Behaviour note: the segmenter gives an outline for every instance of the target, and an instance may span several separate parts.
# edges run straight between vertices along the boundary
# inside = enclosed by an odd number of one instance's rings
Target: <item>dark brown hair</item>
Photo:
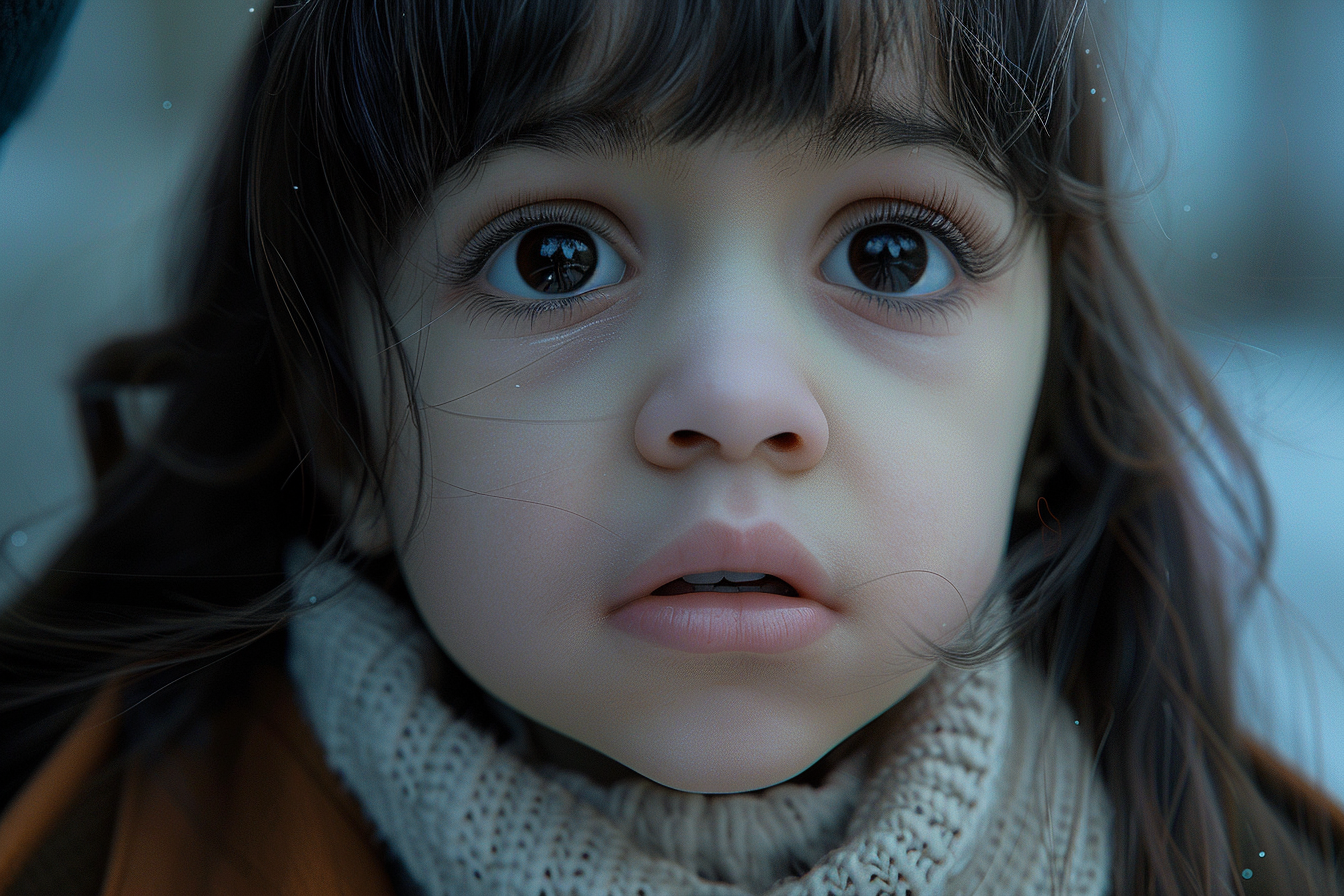
[[[1105,116],[1079,32],[1106,33],[1073,0],[753,0],[662,0],[633,5],[620,21],[580,0],[311,0],[277,6],[244,76],[194,241],[174,323],[158,332],[113,343],[89,358],[75,385],[97,487],[95,511],[47,571],[0,615],[0,798],[6,802],[101,682],[133,671],[128,752],[158,743],[236,688],[246,668],[281,657],[290,609],[280,560],[287,544],[302,536],[395,592],[403,588],[393,560],[368,561],[352,550],[347,521],[321,497],[324,476],[378,491],[372,427],[358,395],[341,298],[352,279],[367,291],[389,349],[398,345],[378,284],[390,247],[447,173],[559,116],[606,120],[651,113],[658,139],[693,140],[727,127],[769,130],[842,116],[864,97],[879,58],[905,52],[925,75],[923,101],[955,125],[954,139],[1050,234],[1052,327],[1044,385],[1027,456],[1041,499],[1018,509],[997,584],[1007,603],[1007,622],[942,655],[947,662],[970,664],[1018,645],[1071,703],[1097,750],[1098,768],[1116,810],[1113,873],[1117,893],[1338,892],[1344,828],[1338,808],[1241,731],[1234,702],[1229,616],[1264,586],[1273,527],[1266,493],[1252,456],[1206,374],[1166,318],[1123,243],[1107,178]],[[127,440],[118,402],[151,386],[166,391],[168,403],[148,437]],[[1220,520],[1194,486],[1201,467],[1222,486],[1243,553],[1226,559],[1210,534]],[[415,365],[394,349],[386,376],[415,384]],[[586,40],[607,25],[616,39],[595,58]]]

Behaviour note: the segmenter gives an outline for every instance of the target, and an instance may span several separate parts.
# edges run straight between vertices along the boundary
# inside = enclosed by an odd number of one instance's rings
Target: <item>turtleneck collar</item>
[[[311,606],[291,623],[289,666],[299,700],[328,758],[425,894],[567,893],[809,896],[834,893],[1105,893],[1109,875],[1110,807],[1074,722],[1036,674],[1013,655],[971,672],[940,668],[883,720],[880,736],[830,769],[818,787],[793,782],[745,794],[707,795],[676,791],[636,776],[603,786],[576,772],[535,761],[520,716],[499,704],[495,711],[515,735],[503,743],[458,715],[439,698],[432,683],[441,654],[413,614],[339,564],[325,562],[295,577],[296,601]],[[312,559],[309,548],[292,553],[292,576]]]

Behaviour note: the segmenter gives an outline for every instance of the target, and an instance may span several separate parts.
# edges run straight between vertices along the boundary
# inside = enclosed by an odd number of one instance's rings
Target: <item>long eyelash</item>
[[[453,286],[464,286],[478,276],[495,253],[517,235],[535,226],[554,223],[570,224],[588,229],[611,243],[613,238],[610,226],[592,209],[580,204],[542,203],[509,210],[489,221],[470,238],[456,257],[440,257],[437,264],[437,279]]]
[[[954,293],[943,296],[922,296],[916,300],[908,300],[890,296],[883,296],[854,290],[856,294],[864,301],[876,303],[889,313],[900,315],[907,319],[923,322],[938,319],[945,324],[949,324],[949,313],[964,314],[970,310],[970,303],[964,295]]]
[[[542,317],[558,311],[566,313],[565,322],[568,322],[568,315],[575,310],[583,299],[583,294],[570,296],[533,303],[521,303],[515,300],[505,299],[485,293],[475,293],[464,298],[471,315],[468,323],[474,322],[478,314],[487,314],[487,323],[497,317],[507,320],[527,319],[529,325],[534,325],[538,317]]]
[[[949,250],[960,267],[971,280],[980,281],[989,278],[1011,252],[1011,238],[997,239],[993,228],[976,206],[962,200],[954,187],[947,187],[926,193],[915,201],[899,198],[879,200],[845,221],[842,233],[846,237],[858,230],[874,224],[894,222],[904,224],[927,232],[938,238]]]
[[[1003,239],[996,239],[993,228],[976,205],[962,201],[954,186],[927,192],[915,202],[902,198],[879,199],[845,221],[842,240],[863,228],[875,224],[896,222],[924,231],[939,239],[952,254],[957,264],[969,279],[977,282],[989,279],[1000,265],[1011,253],[1012,244],[1011,233]],[[967,297],[957,292],[941,295],[927,295],[909,299],[854,290],[862,301],[876,304],[887,313],[920,322],[939,320],[946,325],[951,314],[965,314],[971,309]]]

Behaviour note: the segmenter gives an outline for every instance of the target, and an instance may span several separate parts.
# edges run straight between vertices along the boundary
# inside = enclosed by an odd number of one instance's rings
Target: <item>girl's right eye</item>
[[[880,296],[919,296],[944,290],[955,281],[957,264],[938,238],[898,221],[884,221],[856,229],[843,239],[821,264],[821,272],[830,282]]]
[[[521,298],[554,297],[573,295],[619,283],[625,275],[625,263],[616,251],[605,239],[588,229],[574,224],[554,222],[537,225],[518,233],[500,248],[486,270],[486,281],[499,290]]]

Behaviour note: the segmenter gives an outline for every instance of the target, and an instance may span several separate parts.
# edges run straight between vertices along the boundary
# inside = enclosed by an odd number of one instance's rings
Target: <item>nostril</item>
[[[678,430],[672,434],[671,438],[674,444],[680,447],[689,447],[706,437],[702,434],[691,430]]]
[[[802,439],[795,433],[783,432],[770,437],[767,442],[777,449],[784,451],[792,451],[799,447]],[[671,442],[678,447],[690,447],[701,441],[710,438],[703,434],[692,430],[678,430],[671,435]]]

